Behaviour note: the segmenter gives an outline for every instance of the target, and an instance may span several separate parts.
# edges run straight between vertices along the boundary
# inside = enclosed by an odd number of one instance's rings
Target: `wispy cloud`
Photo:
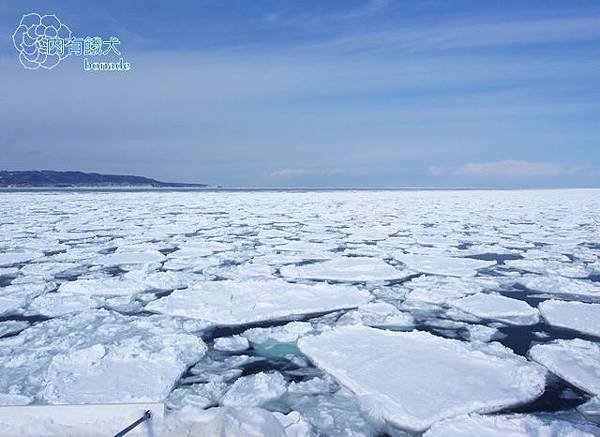
[[[278,178],[292,178],[310,176],[334,176],[343,173],[342,169],[336,168],[319,169],[301,168],[283,168],[271,172],[271,177]]]
[[[501,160],[503,161],[485,162],[473,162],[465,163],[456,167],[437,166],[432,166],[428,169],[433,176],[442,176],[449,175],[468,176],[486,178],[511,177],[512,178],[531,178],[554,177],[573,173],[587,169],[581,166],[570,166],[556,163],[518,160]]]
[[[571,16],[551,19],[508,20],[491,22],[471,21],[451,22],[438,26],[434,31],[428,28],[414,27],[395,29],[387,29],[346,35],[321,42],[319,46],[338,50],[361,51],[372,49],[379,50],[396,48],[411,52],[477,48],[559,43],[600,39],[600,17]]]

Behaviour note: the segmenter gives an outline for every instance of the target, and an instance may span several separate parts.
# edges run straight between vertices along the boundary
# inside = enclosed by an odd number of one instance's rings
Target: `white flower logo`
[[[48,47],[49,41],[57,38],[65,40],[71,38],[71,31],[66,25],[62,24],[56,15],[47,15],[41,16],[36,13],[30,13],[23,16],[19,25],[15,31],[12,37],[14,45],[19,54],[19,60],[25,69],[35,70],[41,67],[45,69],[51,69],[57,65],[69,53],[49,53]]]

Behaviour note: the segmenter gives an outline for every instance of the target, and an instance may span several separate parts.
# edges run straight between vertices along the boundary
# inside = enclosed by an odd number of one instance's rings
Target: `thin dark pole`
[[[121,437],[125,435],[142,423],[152,418],[152,414],[150,410],[147,410],[141,418],[137,420],[127,427],[121,431],[114,435],[114,437]]]

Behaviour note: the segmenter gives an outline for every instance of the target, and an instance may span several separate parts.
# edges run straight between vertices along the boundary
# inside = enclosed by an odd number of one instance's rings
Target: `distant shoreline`
[[[449,192],[454,191],[458,192],[477,191],[545,191],[558,190],[562,191],[587,190],[600,190],[598,187],[519,187],[514,188],[492,187],[482,188],[460,187],[373,187],[366,188],[362,187],[234,187],[208,186],[137,186],[90,186],[58,187],[54,186],[18,187],[0,187],[0,193],[55,192],[233,192],[298,192],[339,192],[343,191],[374,192],[398,191],[411,192],[431,192],[442,191]]]

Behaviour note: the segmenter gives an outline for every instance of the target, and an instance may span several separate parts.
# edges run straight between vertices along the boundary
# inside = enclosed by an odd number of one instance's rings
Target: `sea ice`
[[[166,406],[172,409],[180,409],[186,406],[191,406],[199,408],[208,408],[218,405],[227,388],[227,383],[215,380],[204,383],[189,384],[175,389],[171,392],[165,402]]]
[[[425,433],[423,437],[470,437],[474,436],[483,437],[513,437],[522,436],[543,437],[547,436],[576,437],[593,437],[599,429],[593,426],[575,425],[563,420],[546,420],[530,415],[487,415],[472,414],[448,419],[436,423]]]
[[[415,321],[411,314],[399,311],[396,307],[388,303],[382,302],[371,302],[360,306],[355,310],[351,311],[339,318],[339,324],[357,324],[375,327],[383,327],[401,329],[413,328]]]
[[[591,399],[583,404],[579,405],[577,408],[578,411],[588,417],[595,420],[595,421],[600,422],[600,396],[596,396]]]
[[[9,252],[7,253],[0,253],[0,267],[7,267],[18,264],[26,262],[39,257],[44,254],[37,252]]]
[[[97,264],[107,266],[124,266],[142,264],[152,264],[161,262],[166,258],[163,254],[156,250],[148,250],[140,252],[130,251],[120,251],[110,254],[101,256],[94,260],[94,264]]]
[[[335,310],[354,308],[370,300],[370,294],[355,287],[323,284],[307,285],[290,283],[280,280],[262,281],[254,280],[245,282],[231,281],[209,281],[200,283],[189,289],[176,291],[169,295],[148,304],[146,310],[153,312],[204,320],[220,325],[239,325],[269,320],[286,319],[305,314],[310,314]]]
[[[318,431],[318,435],[336,437],[348,436],[353,437],[369,437],[381,434],[379,427],[375,426],[372,420],[368,420],[361,412],[355,396],[347,390],[342,388],[334,393],[308,395],[302,394],[287,394],[286,399],[294,410],[299,411],[308,422]]]
[[[232,352],[241,352],[249,348],[249,343],[247,338],[236,335],[231,337],[223,337],[215,339],[214,344],[214,348],[218,350]]]
[[[359,326],[347,326],[334,329],[316,336],[303,337],[298,342],[299,347],[317,366],[330,373],[341,383],[354,392],[364,409],[402,428],[413,431],[423,431],[436,421],[457,415],[472,412],[491,412],[532,400],[543,392],[545,384],[545,371],[497,343],[487,344],[472,344],[437,337],[425,332],[394,332]]]
[[[186,333],[182,322],[160,316],[142,317],[126,317],[103,309],[72,314],[67,318],[57,318],[33,325],[14,337],[0,338],[0,393],[9,393],[32,397],[46,403],[105,403],[162,401],[169,393],[179,377],[187,367],[200,359],[206,351],[206,346],[199,337]]]
[[[475,276],[480,269],[488,268],[495,265],[496,261],[488,261],[473,259],[434,255],[422,255],[408,254],[396,252],[394,258],[406,265],[410,269],[425,273],[447,276],[466,277]]]
[[[282,396],[286,393],[286,389],[287,383],[281,374],[276,372],[270,373],[264,373],[259,373],[239,378],[226,393],[221,402],[225,406],[234,406],[243,407],[264,405],[266,402],[274,400]]]
[[[24,307],[28,305],[34,298],[46,292],[54,287],[53,282],[38,282],[40,283],[22,284],[12,284],[6,287],[1,288],[0,303],[0,316],[11,314],[19,313],[23,311]]]
[[[66,314],[99,307],[102,302],[86,295],[71,294],[58,292],[56,293],[49,293],[35,298],[28,307],[28,313],[38,314],[50,317],[54,317]]]
[[[99,278],[79,279],[62,283],[58,291],[60,293],[105,296],[133,295],[147,291],[149,287],[138,281],[127,279],[109,277],[105,278]]]
[[[469,334],[469,340],[472,341],[487,342],[491,341],[501,335],[496,328],[483,325],[476,325],[470,324],[466,326],[466,328]]]
[[[545,259],[519,259],[517,260],[509,260],[504,263],[508,267],[525,271],[530,272],[548,275],[558,275],[571,278],[586,278],[591,272],[582,264],[573,264],[569,262],[562,262],[552,261]]]
[[[310,323],[294,321],[281,326],[268,327],[264,328],[253,328],[246,330],[241,335],[254,344],[262,344],[270,341],[278,343],[296,343],[299,338],[314,330]]]
[[[537,291],[545,293],[556,294],[591,296],[600,297],[600,286],[590,281],[568,278],[556,275],[522,275],[515,281],[531,290]]]
[[[530,306],[526,302],[494,294],[489,294],[479,293],[449,302],[453,307],[483,319],[491,319],[515,325],[529,325],[536,324],[539,319],[539,314],[538,310]]]
[[[27,328],[30,324],[26,321],[13,321],[9,320],[9,321],[0,322],[0,337],[16,334],[22,331]]]
[[[474,279],[422,275],[403,284],[406,287],[411,290],[407,297],[408,300],[438,304],[445,303],[450,300],[462,297],[466,295],[473,294],[483,291],[486,285],[492,287],[494,281],[487,281],[491,283],[486,284],[481,281],[476,281]]]
[[[575,386],[591,394],[600,395],[600,344],[579,339],[571,340],[557,340],[551,343],[537,345],[533,346],[529,352],[529,356],[534,360],[545,366],[548,370],[569,382]]]
[[[572,329],[584,333],[600,337],[600,304],[594,304],[578,302],[571,302],[555,300],[550,300],[540,303],[539,308],[543,317],[550,325]]]
[[[339,257],[328,261],[298,266],[285,266],[281,268],[281,273],[285,278],[339,281],[344,282],[354,282],[387,281],[402,279],[411,275],[413,272],[397,269],[378,258],[360,257]]]

